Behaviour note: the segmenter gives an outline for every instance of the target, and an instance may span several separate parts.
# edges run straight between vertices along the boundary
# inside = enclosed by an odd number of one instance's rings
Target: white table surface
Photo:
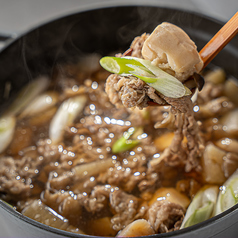
[[[128,4],[129,2],[140,3],[146,2],[143,0],[0,0],[0,33],[12,34],[13,33],[20,34],[30,29],[35,26],[43,23],[60,16],[76,12],[82,9],[87,9],[90,7],[96,8],[100,5],[119,5]],[[196,11],[223,21],[227,21],[238,9],[238,0],[147,0],[145,1],[151,4],[159,4],[162,6],[175,6],[189,10]],[[10,237],[9,232],[4,228],[3,221],[0,221],[0,237]]]

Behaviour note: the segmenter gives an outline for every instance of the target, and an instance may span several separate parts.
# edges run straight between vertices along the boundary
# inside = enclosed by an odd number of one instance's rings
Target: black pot
[[[184,29],[195,42],[199,51],[217,31],[221,28],[222,24],[219,22],[204,16],[194,13],[173,9],[148,6],[123,6],[89,10],[61,18],[39,27],[22,36],[8,44],[0,53],[0,114],[6,109],[14,98],[16,94],[23,86],[36,77],[43,74],[47,74],[51,75],[53,66],[59,63],[76,61],[86,53],[96,52],[105,55],[112,51],[125,50],[129,47],[130,43],[134,37],[145,32],[151,32],[160,22],[167,21],[173,23]],[[1,233],[1,227],[7,230],[9,237],[88,237],[88,236],[78,235],[52,228],[25,217],[8,206],[4,202],[0,201],[0,235]],[[238,237],[238,204],[225,212],[204,222],[185,229],[165,234],[150,236],[153,237],[202,237],[222,237]],[[232,75],[238,78],[238,38],[236,37],[211,63],[223,67],[227,73]],[[5,96],[5,87],[11,83],[11,88],[8,99]]]

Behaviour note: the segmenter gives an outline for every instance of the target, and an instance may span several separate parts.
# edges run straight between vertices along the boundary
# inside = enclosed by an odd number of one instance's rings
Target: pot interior
[[[176,24],[186,31],[191,38],[196,44],[199,50],[204,46],[221,27],[221,23],[215,21],[200,15],[175,9],[139,6],[135,7],[120,7],[99,9],[76,14],[59,19],[32,30],[13,42],[1,52],[0,59],[0,85],[0,114],[7,108],[21,88],[38,76],[46,74],[52,76],[54,66],[64,63],[76,62],[87,53],[98,53],[102,55],[106,55],[113,52],[125,51],[130,45],[135,36],[138,36],[145,32],[150,32],[160,23],[166,21]],[[212,64],[219,66],[225,69],[227,73],[232,75],[238,79],[238,42],[237,37],[213,60]],[[11,84],[8,94],[6,96],[6,89]]]
[[[199,51],[208,41],[221,27],[220,23],[209,19],[197,14],[173,9],[153,7],[135,7],[120,7],[99,9],[80,13],[59,19],[37,28],[28,33],[16,40],[1,52],[0,63],[1,67],[0,72],[1,77],[0,82],[2,86],[0,89],[0,99],[1,111],[4,110],[21,87],[38,76],[44,74],[51,74],[53,66],[65,62],[72,62],[76,61],[86,53],[96,52],[105,55],[114,51],[126,50],[129,46],[134,37],[140,35],[145,32],[151,32],[160,22],[167,21],[176,24],[186,31],[191,38],[196,43]],[[218,66],[225,68],[227,72],[237,78],[238,76],[238,42],[237,37],[211,62]],[[11,89],[6,97],[5,89],[10,83]]]

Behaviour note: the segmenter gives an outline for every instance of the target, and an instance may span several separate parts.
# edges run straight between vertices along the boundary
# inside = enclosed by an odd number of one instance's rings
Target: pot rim
[[[5,44],[0,50],[0,54],[6,49],[10,47],[13,43],[32,32],[50,23],[85,12],[98,10],[103,9],[119,7],[119,8],[126,7],[158,7],[162,9],[168,9],[182,11],[192,14],[221,25],[221,26],[225,23],[220,20],[198,12],[184,9],[178,7],[166,6],[160,5],[162,4],[158,2],[153,0],[141,1],[140,2],[132,0],[128,1],[104,1],[98,4],[92,3],[82,7],[82,8],[72,12],[60,15],[59,16],[41,23],[37,24],[23,33],[15,36]],[[73,237],[77,238],[81,237],[98,238],[101,236],[95,236],[89,235],[79,234],[58,229],[44,224],[25,216],[10,206],[0,198],[0,209],[3,209],[8,212],[12,215],[21,220],[33,226],[44,230],[53,234],[62,235],[69,237]],[[222,213],[215,216],[207,220],[192,226],[178,230],[166,233],[157,234],[148,236],[149,237],[176,237],[179,235],[188,234],[191,232],[208,227],[213,223],[215,223],[230,216],[233,212],[238,212],[238,204],[237,204]],[[234,225],[236,221],[233,221],[228,228],[233,225]],[[219,230],[215,233],[218,234]]]
[[[2,200],[0,198],[0,210],[1,208],[8,212],[12,215],[21,220],[33,226],[46,231],[49,232],[60,235],[64,235],[68,237],[73,237],[77,238],[81,237],[98,238],[101,236],[94,236],[90,235],[78,234],[75,233],[62,230],[49,226],[34,220],[26,216],[25,216],[10,206]],[[224,219],[232,213],[237,212],[238,208],[238,204],[237,204],[222,213],[215,216],[207,220],[189,227],[174,231],[166,233],[157,234],[148,236],[149,237],[154,237],[158,238],[163,237],[174,237],[196,231],[197,230],[208,227],[213,223],[217,222],[220,220]],[[231,226],[237,221],[234,221],[230,226]],[[216,234],[220,233],[218,231]]]
[[[223,26],[224,22],[220,20],[199,12],[194,11],[181,8],[177,6],[175,7],[169,6],[165,6],[156,0],[147,0],[146,2],[143,0],[124,0],[126,1],[120,0],[112,0],[110,1],[101,1],[100,3],[92,2],[81,7],[75,11],[67,12],[69,13],[60,14],[59,16],[43,21],[38,24],[35,24],[35,25],[24,32],[19,34],[13,33],[8,37],[12,38],[8,40],[4,46],[0,49],[0,53],[10,46],[13,43],[19,39],[27,35],[33,31],[48,24],[59,20],[65,18],[76,15],[80,13],[97,10],[102,9],[118,7],[159,7],[165,9],[171,9],[180,11],[184,11],[188,13],[193,14],[214,22]]]

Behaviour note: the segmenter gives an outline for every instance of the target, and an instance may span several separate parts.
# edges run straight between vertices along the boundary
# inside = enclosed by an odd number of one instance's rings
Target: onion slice
[[[49,207],[45,205],[39,200],[34,200],[34,201],[25,207],[22,212],[23,215],[49,226],[59,229],[63,230],[80,234],[85,234],[81,230],[71,225],[70,224],[68,220]]]
[[[0,118],[0,153],[1,153],[8,147],[11,142],[13,138],[16,122],[16,118],[13,116],[2,116],[4,117]]]
[[[238,201],[238,169],[237,169],[224,184],[224,185],[220,187],[220,191],[218,197],[217,205],[216,206],[215,215],[217,215],[221,213],[235,205]]]
[[[90,163],[82,164],[75,166],[72,170],[72,171],[75,175],[77,181],[83,180],[90,177],[104,172],[111,167],[115,167],[114,166],[115,161],[111,159],[107,159],[103,160],[104,159],[100,159]]]
[[[136,139],[137,135],[144,133],[143,132],[142,128],[136,128],[132,127],[127,130],[129,131],[124,132],[122,137],[121,137],[117,140],[116,140],[112,146],[112,152],[115,153],[125,152],[126,151],[132,149],[140,143],[140,142],[137,138]]]
[[[103,57],[100,61],[101,66],[109,72],[126,76],[132,75],[142,80],[152,87],[165,96],[173,98],[178,98],[192,94],[190,93],[192,92],[177,79],[171,75],[167,73],[158,67],[154,65],[148,60],[146,60],[134,57],[127,56],[125,57]]]
[[[58,93],[51,91],[52,92],[47,92],[36,97],[23,111],[20,115],[20,118],[29,117],[33,116],[41,112],[43,112],[52,107],[58,102],[58,97],[59,97]]]
[[[201,188],[195,196],[188,208],[184,219],[180,229],[188,227],[196,224],[206,220],[213,216],[215,205],[217,200],[218,190],[218,186],[203,186],[205,187]]]
[[[76,118],[80,112],[82,112],[87,101],[87,97],[85,95],[82,95],[71,98],[70,98],[63,102],[57,111],[50,124],[49,131],[49,139],[50,137],[52,144],[56,144],[61,141],[62,141],[65,127],[70,125]]]
[[[40,76],[42,77],[39,77],[24,87],[17,96],[17,97],[6,112],[5,114],[10,115],[16,115],[20,113],[33,99],[47,88],[49,84],[49,80],[48,77],[44,76]]]

